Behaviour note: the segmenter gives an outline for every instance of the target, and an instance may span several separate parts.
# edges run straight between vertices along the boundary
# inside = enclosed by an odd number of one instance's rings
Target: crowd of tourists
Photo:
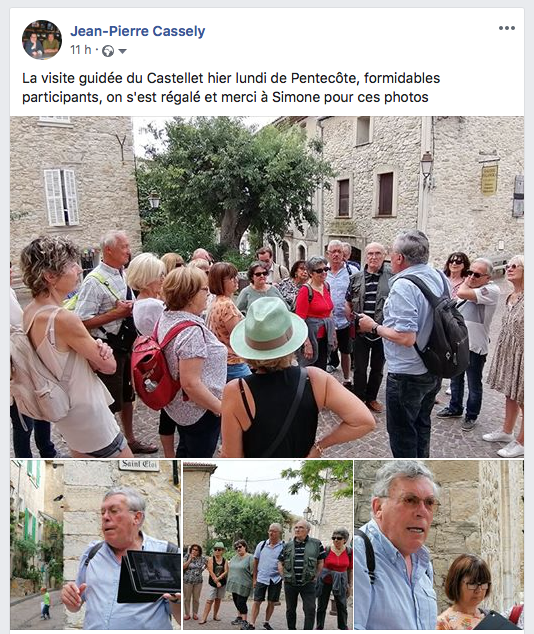
[[[289,269],[274,262],[271,247],[260,247],[247,272],[248,283],[239,291],[238,269],[229,262],[216,262],[204,248],[197,249],[187,264],[180,255],[141,253],[132,259],[128,236],[122,231],[108,231],[102,238],[100,263],[80,281],[79,253],[72,241],[63,237],[38,237],[23,249],[19,266],[33,300],[22,310],[11,288],[11,331],[24,330],[40,360],[65,389],[70,400],[67,414],[53,422],[74,457],[121,457],[159,451],[136,431],[132,377],[132,349],[138,336],[153,337],[162,347],[170,382],[180,387],[160,410],[159,437],[165,457],[212,457],[218,448],[222,457],[320,457],[329,447],[361,438],[376,428],[373,413],[386,412],[387,429],[393,457],[429,457],[431,428],[430,416],[443,378],[428,368],[422,354],[433,332],[434,310],[428,295],[453,297],[467,327],[469,346],[467,367],[450,379],[451,402],[436,414],[442,418],[460,418],[464,434],[478,428],[483,394],[483,370],[488,354],[490,324],[499,299],[499,288],[492,280],[492,261],[454,251],[441,271],[429,266],[429,241],[420,230],[400,232],[389,250],[376,241],[366,245],[361,264],[349,260],[351,246],[332,239],[324,255],[296,261]],[[507,297],[502,327],[486,381],[506,396],[502,429],[481,428],[485,442],[507,443],[497,451],[503,457],[523,456],[523,404],[524,258],[518,254],[506,264],[506,276],[513,289]],[[31,458],[30,437],[33,430],[41,457],[55,457],[49,422],[17,403],[17,370],[14,366],[11,413],[15,456]],[[318,434],[318,421],[321,410],[333,411],[339,423]],[[385,404],[377,400],[386,363],[387,375]],[[520,415],[521,421],[518,437],[513,434]],[[340,365],[341,382],[334,371]]]
[[[244,539],[236,539],[232,549],[234,553],[231,557],[226,557],[226,547],[222,541],[214,542],[210,556],[204,556],[201,544],[191,544],[183,563],[184,575],[184,620],[195,619],[202,626],[211,618],[215,621],[220,621],[221,602],[227,594],[231,595],[236,611],[236,617],[229,623],[243,630],[260,629],[256,624],[261,611],[262,603],[267,601],[262,629],[274,630],[270,622],[276,607],[280,604],[281,593],[283,588],[287,629],[296,629],[298,599],[301,598],[304,617],[303,629],[325,629],[325,622],[330,596],[335,601],[338,629],[344,630],[348,629],[347,599],[352,595],[352,575],[353,563],[352,550],[349,545],[349,532],[344,528],[334,529],[331,544],[325,548],[320,540],[309,535],[312,524],[301,518],[293,526],[294,537],[286,542],[283,538],[283,527],[278,523],[273,523],[269,526],[267,539],[260,541],[252,550]],[[205,606],[200,613],[200,599],[204,578],[207,578],[208,590]],[[252,603],[250,612],[248,602],[252,596]]]

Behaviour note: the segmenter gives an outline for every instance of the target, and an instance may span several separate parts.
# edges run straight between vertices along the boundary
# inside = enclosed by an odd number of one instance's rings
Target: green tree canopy
[[[297,481],[290,485],[289,490],[291,494],[297,494],[303,487],[309,490],[311,495],[312,499],[316,500],[320,499],[321,491],[324,485],[328,483],[332,483],[341,485],[339,489],[333,494],[337,497],[353,497],[353,462],[349,460],[307,460],[303,461],[300,469],[287,469],[282,471],[281,476],[290,479],[296,479]]]
[[[231,549],[236,539],[245,539],[251,551],[262,540],[266,539],[269,525],[274,522],[284,524],[289,523],[289,513],[276,504],[275,498],[270,496],[267,492],[248,494],[229,486],[223,491],[218,493],[210,498],[205,518],[206,522],[213,530],[215,538],[223,541],[227,549]]]
[[[217,117],[211,118],[200,117],[187,121],[180,117],[166,123],[164,131],[152,127],[151,131],[159,144],[146,148],[149,159],[142,161],[138,169],[138,185],[142,198],[155,189],[161,196],[161,210],[156,213],[157,222],[150,227],[149,213],[145,214],[145,233],[149,244],[153,233],[168,233],[166,222],[174,223],[174,230],[203,235],[203,239],[213,238],[215,228],[220,232],[220,244],[226,249],[238,249],[241,238],[247,229],[279,241],[294,221],[299,228],[304,221],[315,224],[317,220],[312,208],[312,197],[317,188],[324,184],[324,179],[334,175],[332,168],[321,157],[321,144],[316,140],[308,143],[301,128],[292,127],[282,130],[270,125],[256,131],[246,126],[240,118]]]

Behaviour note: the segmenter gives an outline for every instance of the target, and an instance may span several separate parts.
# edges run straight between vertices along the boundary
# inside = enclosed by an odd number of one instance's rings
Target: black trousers
[[[247,597],[238,594],[238,593],[232,592],[232,598],[239,615],[248,613],[247,604]]]
[[[325,617],[332,588],[331,584],[323,583],[321,595],[317,599],[317,629],[324,629]],[[337,625],[339,630],[347,630],[348,613],[347,610],[347,600],[346,596],[342,597],[338,597],[334,596],[337,614]]]
[[[364,337],[357,335],[353,341],[353,357],[354,363],[353,386],[354,394],[364,402],[376,400],[383,376],[383,369],[385,360],[382,340],[370,341]],[[369,376],[367,376],[367,371],[369,364],[370,357],[370,367]]]
[[[289,630],[296,630],[296,612],[299,595],[302,599],[302,604],[304,615],[304,630],[314,630],[316,602],[315,591],[315,583],[313,581],[303,585],[292,585],[286,582],[284,584],[284,588],[286,604],[286,617],[287,625]]]

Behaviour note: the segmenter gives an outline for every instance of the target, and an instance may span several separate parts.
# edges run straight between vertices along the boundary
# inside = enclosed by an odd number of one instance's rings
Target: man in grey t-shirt
[[[465,376],[467,374],[468,394],[465,413],[461,426],[464,431],[470,431],[477,425],[477,418],[481,409],[483,392],[482,383],[483,368],[487,358],[489,342],[489,330],[497,304],[500,292],[496,284],[491,281],[491,277],[493,270],[492,263],[484,258],[477,258],[472,264],[464,281],[457,291],[458,303],[458,308],[464,318],[468,330],[470,354],[469,363],[467,370],[451,379],[451,402],[436,415],[440,418],[460,418],[463,413],[463,403]]]

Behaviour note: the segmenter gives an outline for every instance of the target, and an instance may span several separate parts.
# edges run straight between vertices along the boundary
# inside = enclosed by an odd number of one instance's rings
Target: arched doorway
[[[284,240],[282,243],[282,248],[283,260],[284,266],[288,269],[290,268],[289,261],[289,246],[288,242]]]

